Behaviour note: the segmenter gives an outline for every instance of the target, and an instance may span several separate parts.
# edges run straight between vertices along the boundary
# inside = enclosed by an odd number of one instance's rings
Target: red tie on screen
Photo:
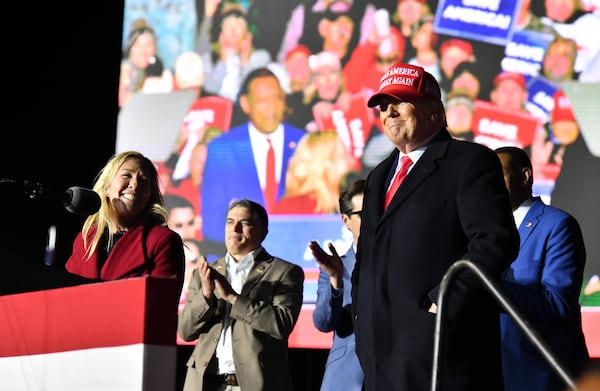
[[[392,183],[386,194],[385,201],[385,210],[388,206],[395,193],[406,176],[410,167],[412,166],[412,160],[406,155],[401,158],[402,164],[400,170],[397,171],[392,181]]]
[[[272,211],[275,205],[277,190],[277,183],[275,173],[275,153],[270,139],[266,138],[269,145],[267,153],[266,168],[266,182],[264,192],[264,196],[267,210]]]

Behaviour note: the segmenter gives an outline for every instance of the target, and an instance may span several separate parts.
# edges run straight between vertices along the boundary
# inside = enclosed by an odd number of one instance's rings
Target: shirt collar
[[[401,160],[403,156],[407,156],[411,159],[412,163],[411,167],[409,169],[409,173],[426,150],[428,146],[423,146],[412,151],[407,154],[400,152],[398,156],[398,159],[396,167],[397,172],[400,168],[401,164]]]
[[[249,135],[252,143],[259,143],[260,146],[265,143],[267,136],[270,140],[274,148],[278,146],[283,144],[284,136],[283,124],[279,125],[274,132],[267,134],[261,132],[251,123],[248,124],[249,131]]]
[[[513,214],[516,226],[519,227],[531,207],[531,206],[533,202],[533,197],[532,199],[531,197],[521,203],[517,209],[513,211]]]
[[[237,262],[228,251],[225,258],[226,259],[227,269],[233,272],[237,271],[238,269],[242,269],[250,266],[254,263],[255,259],[255,255],[257,254],[258,248],[249,253],[243,257]]]

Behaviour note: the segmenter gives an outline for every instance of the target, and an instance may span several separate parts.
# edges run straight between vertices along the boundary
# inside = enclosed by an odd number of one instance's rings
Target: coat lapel
[[[391,201],[389,206],[383,213],[382,220],[391,214],[396,208],[400,206],[413,191],[429,176],[437,169],[437,160],[442,159],[445,155],[451,139],[449,135],[446,131],[440,131],[429,144],[427,149],[409,173],[402,184],[398,189]]]
[[[534,201],[531,206],[524,219],[520,225],[518,229],[520,237],[520,248],[524,247],[524,244],[539,222],[541,216],[544,212],[544,206],[545,206],[539,197],[534,197]]]
[[[226,261],[225,257],[222,257],[215,261],[211,266],[221,274],[225,276],[226,276],[226,272],[227,268],[226,265]]]
[[[272,264],[273,257],[262,247],[255,256],[255,260],[245,281],[243,285],[241,294],[246,295],[250,292],[255,285],[262,279]]]

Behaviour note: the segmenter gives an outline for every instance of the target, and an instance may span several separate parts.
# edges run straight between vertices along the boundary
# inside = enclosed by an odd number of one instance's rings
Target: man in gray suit
[[[250,391],[293,390],[288,358],[288,339],[298,319],[303,299],[304,272],[301,267],[271,255],[261,245],[268,232],[268,216],[264,207],[253,201],[244,199],[233,202],[228,210],[225,227],[226,255],[210,265],[203,256],[191,278],[185,307],[179,315],[178,333],[186,341],[198,341],[188,362],[184,391]]]

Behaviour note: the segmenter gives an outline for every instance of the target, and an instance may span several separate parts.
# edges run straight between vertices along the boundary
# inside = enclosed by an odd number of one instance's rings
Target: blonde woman
[[[285,179],[286,191],[284,196],[275,207],[274,213],[285,214],[319,214],[338,213],[338,200],[343,178],[357,168],[357,162],[349,153],[335,131],[319,131],[305,134],[299,142],[294,154],[290,159]]]
[[[111,158],[97,176],[93,189],[101,198],[100,210],[87,218],[80,233],[76,237],[73,244],[73,251],[66,264],[67,271],[93,280],[104,281],[144,276],[175,278],[183,285],[184,267],[184,256],[182,239],[177,233],[167,227],[168,216],[163,204],[163,198],[160,191],[157,171],[152,161],[137,151],[129,151],[116,154]]]

